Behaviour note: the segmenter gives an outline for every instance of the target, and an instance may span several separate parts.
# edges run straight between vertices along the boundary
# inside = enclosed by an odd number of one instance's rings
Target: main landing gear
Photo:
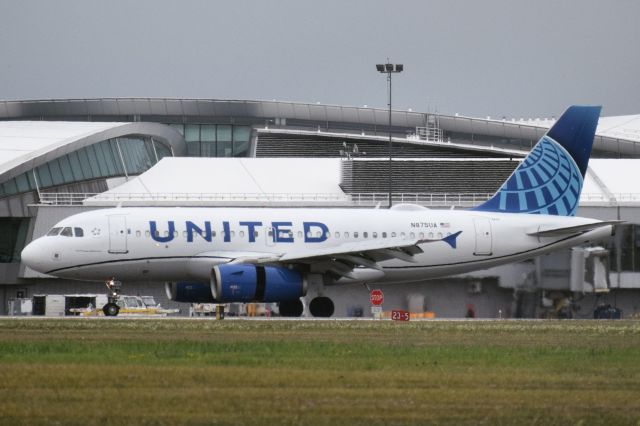
[[[307,284],[307,290],[306,294],[303,298],[281,302],[279,304],[281,316],[286,317],[301,317],[299,316],[322,318],[330,318],[335,312],[335,305],[331,298],[324,296],[324,277],[320,274],[309,274],[306,276]]]
[[[279,303],[279,309],[281,317],[299,317],[302,315],[304,308],[302,301],[299,298],[294,300],[284,301]]]
[[[119,312],[120,308],[117,303],[120,297],[120,292],[122,284],[120,281],[116,281],[114,277],[113,277],[105,283],[108,289],[108,303],[104,305],[102,309],[105,316],[117,316]]]
[[[314,298],[310,301],[308,306],[309,312],[313,317],[326,318],[331,317],[335,310],[333,301],[329,297],[320,296]],[[299,317],[303,315],[304,307],[302,300],[297,299],[288,301],[280,302],[279,305],[280,315],[283,317]]]
[[[312,316],[317,317],[327,318],[332,316],[334,312],[334,304],[329,297],[320,296],[312,299],[309,304],[309,310]]]

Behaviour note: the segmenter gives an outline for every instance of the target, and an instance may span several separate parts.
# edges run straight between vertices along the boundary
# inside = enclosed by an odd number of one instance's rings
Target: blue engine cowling
[[[264,302],[268,303],[294,300],[306,294],[306,283],[300,272],[280,267],[268,266],[261,266],[242,264],[224,264],[213,267],[211,277],[211,290],[216,301],[225,303],[230,302]]]
[[[187,303],[215,303],[215,299],[214,299],[211,286],[209,283],[190,282],[183,282],[171,283],[167,282],[165,285],[165,290],[168,298],[173,301]]]

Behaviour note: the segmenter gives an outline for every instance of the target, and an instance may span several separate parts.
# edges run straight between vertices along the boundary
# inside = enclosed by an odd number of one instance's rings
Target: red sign
[[[393,310],[392,312],[391,319],[395,321],[408,321],[410,320],[410,316],[409,312],[402,310]]]
[[[370,291],[370,301],[372,305],[376,306],[380,306],[383,304],[384,298],[382,290],[376,289]]]

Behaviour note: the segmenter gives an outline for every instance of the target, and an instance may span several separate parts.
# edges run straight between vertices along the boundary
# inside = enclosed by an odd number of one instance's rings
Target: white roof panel
[[[597,130],[598,135],[615,138],[626,139],[636,141],[640,141],[640,115],[629,115],[627,116],[601,117]]]
[[[640,180],[640,159],[593,159],[589,161],[589,166],[613,194],[623,194],[640,193],[640,188],[638,184]]]
[[[334,158],[207,158],[165,157],[156,165],[144,173],[128,182],[98,196],[108,198],[117,194],[244,194],[250,199],[253,195],[268,194],[332,194],[338,196],[345,195],[340,186],[340,159]]]

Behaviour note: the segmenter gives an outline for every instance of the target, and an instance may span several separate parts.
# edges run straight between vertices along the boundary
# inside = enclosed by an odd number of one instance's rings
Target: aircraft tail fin
[[[539,141],[523,161],[490,199],[472,210],[485,211],[557,215],[562,216],[574,216],[577,209],[584,178],[586,172],[601,108],[600,106],[571,106],[562,115],[553,126]]]

